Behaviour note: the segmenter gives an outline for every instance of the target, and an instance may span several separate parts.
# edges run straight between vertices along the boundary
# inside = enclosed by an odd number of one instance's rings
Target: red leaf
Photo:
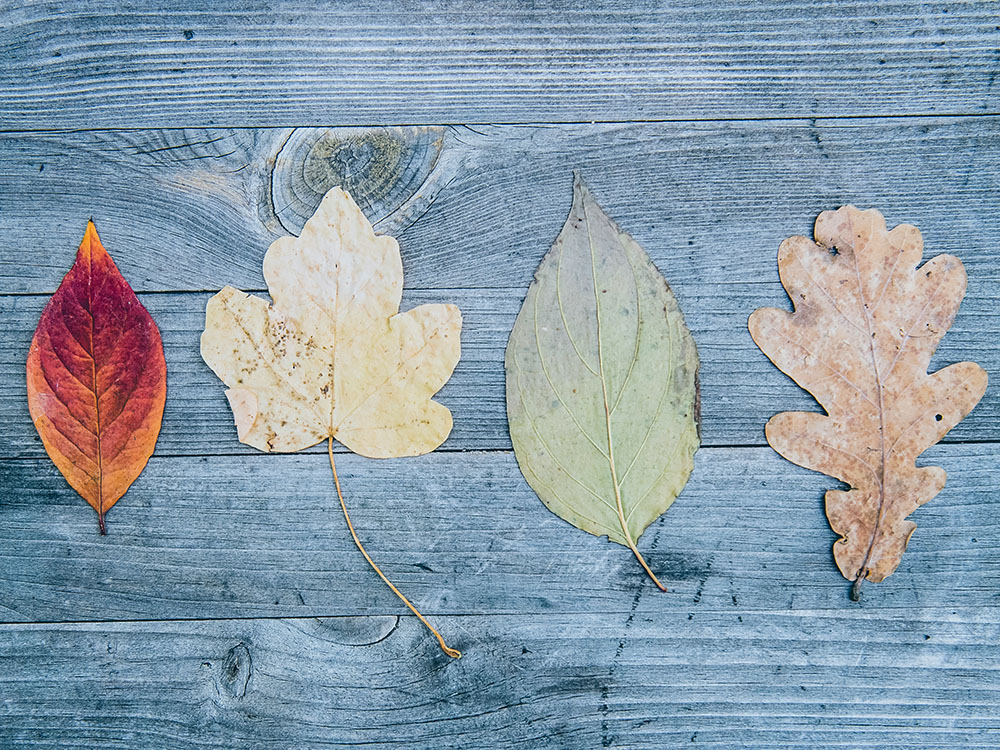
[[[28,401],[30,413],[50,458],[75,490],[97,511],[101,534],[106,533],[104,516],[142,471],[152,453],[160,428],[166,393],[166,368],[159,330],[102,245],[92,220],[88,225],[75,262],[44,309],[34,335],[27,360]]]

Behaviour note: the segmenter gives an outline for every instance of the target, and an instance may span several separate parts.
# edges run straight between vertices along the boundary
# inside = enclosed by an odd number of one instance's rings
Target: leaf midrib
[[[852,215],[848,213],[848,226],[852,242],[852,254],[858,291],[858,297],[865,319],[867,331],[867,342],[871,359],[878,399],[880,468],[877,475],[879,499],[875,522],[872,529],[867,550],[855,578],[858,582],[867,577],[867,568],[882,522],[886,505],[885,488],[886,457],[885,444],[885,409],[883,384],[879,371],[873,333],[871,316],[874,311],[867,309],[858,259],[858,250],[854,243],[855,235]],[[891,274],[895,268],[895,263],[893,269],[885,282],[886,286],[891,282]],[[879,296],[879,305],[884,297],[884,293]]]
[[[93,308],[93,240],[91,239],[88,249],[87,290],[88,315],[90,340],[89,345],[89,350],[92,369],[92,381],[95,404],[96,440],[98,471],[98,511],[103,530],[104,501],[103,484],[103,462],[101,432],[100,398],[98,394],[99,389],[97,379],[96,352],[94,348],[94,342],[95,330]]]
[[[872,327],[872,315],[881,305],[890,286],[902,251],[898,252],[888,273],[877,301],[872,309],[866,307],[859,263],[857,247],[853,245],[855,235],[853,219],[849,214],[848,225],[852,240],[852,254],[858,290],[858,297],[865,319],[867,330],[867,339],[878,397],[880,467],[877,476],[879,497],[876,518],[872,528],[868,547],[859,568],[856,579],[860,581],[867,576],[869,563],[884,522],[886,509],[890,504],[886,496],[886,471],[888,457],[892,454],[903,435],[919,418],[915,419],[900,432],[887,451],[885,444],[885,422],[886,410],[884,396],[884,381],[880,373]],[[944,284],[942,280],[925,301],[923,305],[911,322],[886,375],[886,380],[897,364],[910,337],[913,327]]]
[[[635,549],[635,544],[630,533],[625,515],[620,483],[617,476],[614,454],[614,442],[611,421],[611,408],[608,396],[608,387],[604,364],[602,335],[600,295],[598,288],[595,252],[590,222],[586,205],[587,195],[582,195],[581,206],[586,227],[590,254],[593,285],[595,300],[595,310],[598,368],[602,391],[608,447],[607,457],[614,491],[617,511],[622,531],[629,546]]]

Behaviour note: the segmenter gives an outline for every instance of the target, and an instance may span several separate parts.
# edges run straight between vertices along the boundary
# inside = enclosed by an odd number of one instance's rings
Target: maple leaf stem
[[[461,652],[446,645],[442,636],[385,575],[369,555],[358,538],[348,513],[341,489],[332,451],[333,439],[331,435],[328,439],[328,453],[338,498],[351,534],[356,545],[372,568],[397,596],[434,635],[444,653],[453,658],[461,658]]]
[[[104,513],[98,513],[99,531],[101,536],[106,535],[107,533],[105,518]]]

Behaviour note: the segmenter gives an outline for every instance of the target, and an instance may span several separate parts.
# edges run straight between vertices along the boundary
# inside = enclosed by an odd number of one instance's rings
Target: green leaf
[[[515,454],[523,475],[549,509],[578,528],[629,547],[658,587],[663,588],[635,546],[646,527],[668,509],[687,481],[699,443],[698,353],[672,291],[640,245],[609,218],[577,175],[572,210],[558,238],[540,264],[513,329],[506,353],[508,419]]]

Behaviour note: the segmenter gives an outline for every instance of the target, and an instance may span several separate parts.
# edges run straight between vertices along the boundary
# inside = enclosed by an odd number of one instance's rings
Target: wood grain
[[[608,213],[640,242],[679,293],[689,284],[709,284],[721,300],[733,285],[776,280],[777,245],[790,234],[810,234],[818,212],[850,203],[881,210],[890,224],[914,223],[924,232],[927,255],[950,251],[964,261],[971,277],[970,294],[985,294],[1000,277],[993,255],[1000,226],[1000,117],[711,123],[447,128],[437,165],[419,187],[403,172],[397,189],[365,184],[364,191],[393,196],[376,214],[402,200],[409,208],[398,231],[408,288],[511,288],[523,291],[566,218],[571,201],[573,169],[579,169]],[[296,228],[296,221],[316,208],[299,189],[310,149],[294,147],[316,131],[184,129],[0,134],[0,182],[5,188],[0,222],[0,293],[52,293],[68,266],[87,218],[93,215],[101,235],[126,278],[137,291],[204,291],[230,284],[245,289],[262,289],[261,257],[270,242]],[[364,153],[343,158],[357,170],[365,169]],[[341,130],[341,140],[357,138],[359,130]]]
[[[670,593],[655,593],[627,549],[578,531],[547,510],[521,478],[511,452],[436,453],[412,459],[372,460],[346,454],[336,459],[347,502],[363,542],[388,575],[427,614],[629,612],[635,592],[644,592],[642,612],[654,618],[675,612],[828,609],[857,614],[830,553],[835,538],[823,516],[822,495],[835,481],[787,463],[768,448],[699,450],[690,482],[667,514],[648,529],[638,545]],[[377,580],[354,547],[340,513],[325,455],[256,455],[153,460],[108,517],[108,538],[98,537],[91,513],[46,459],[0,461],[0,581],[0,621],[12,622],[225,617],[387,614],[406,610]],[[894,608],[915,615],[928,608],[1000,606],[1000,501],[995,490],[997,461],[994,444],[935,446],[925,457],[950,472],[943,493],[913,516],[918,526],[897,574],[865,591],[861,607]]]
[[[763,444],[763,422],[776,411],[817,407],[766,360],[748,338],[745,318],[756,306],[788,304],[776,277],[776,247],[789,234],[810,234],[817,213],[849,202],[921,228],[927,255],[954,252],[970,272],[968,298],[932,366],[974,358],[998,378],[1000,189],[1000,118],[995,116],[1000,30],[993,2],[646,1],[587,4],[307,2],[122,3],[92,0],[61,6],[29,0],[0,8],[0,611],[0,747],[164,748],[476,747],[952,750],[1000,747],[1000,515],[996,493],[998,404],[992,394],[924,459],[950,471],[945,491],[914,515],[919,526],[897,573],[853,604],[833,563],[821,496],[833,480],[790,465]],[[380,564],[466,655],[451,662],[365,566],[340,516],[325,456],[258,454],[238,444],[222,388],[197,354],[205,300],[224,284],[260,291],[262,254],[272,239],[298,230],[325,188],[348,184],[381,229],[400,239],[408,286],[403,305],[455,300],[464,311],[463,361],[440,397],[455,413],[455,430],[441,452],[415,459],[378,462],[340,453],[336,459],[359,533]],[[701,349],[704,440],[689,487],[639,544],[671,592],[655,593],[625,549],[579,532],[547,511],[524,482],[510,453],[503,402],[502,349],[532,274],[566,218],[573,169],[580,169],[607,211],[642,243],[674,288]],[[169,373],[167,410],[156,456],[110,516],[106,540],[40,448],[25,407],[24,360],[37,315],[67,269],[88,216],[163,331]]]
[[[277,151],[269,181],[270,202],[284,232],[298,235],[307,219],[313,215],[322,198],[331,188],[339,186],[350,193],[380,234],[397,235],[421,216],[462,166],[463,150],[451,148],[444,152],[445,141],[454,141],[446,127],[358,128],[294,128]]]
[[[739,748],[926,750],[959,747],[969,750],[992,750],[1000,739],[999,623],[995,609],[958,607],[908,613],[877,611],[849,614],[826,611],[643,615],[642,604],[656,594],[635,594],[636,611],[617,614],[465,616],[440,618],[441,629],[455,634],[464,658],[449,662],[411,617],[394,617],[126,623],[0,627],[0,738],[8,745],[44,749],[80,746],[164,748],[330,748],[334,747],[521,748]]]
[[[108,0],[90,0],[53,11],[48,2],[7,3],[2,14],[0,120],[7,129],[230,125],[401,124],[551,122],[995,112],[998,30],[995,5],[990,2],[876,2],[869,0],[820,4],[771,0],[760,3],[644,0],[625,9],[621,3],[522,5],[432,2],[391,7],[369,0],[319,6],[307,0],[288,0],[277,7],[262,0],[177,5],[163,0],[131,6]]]

